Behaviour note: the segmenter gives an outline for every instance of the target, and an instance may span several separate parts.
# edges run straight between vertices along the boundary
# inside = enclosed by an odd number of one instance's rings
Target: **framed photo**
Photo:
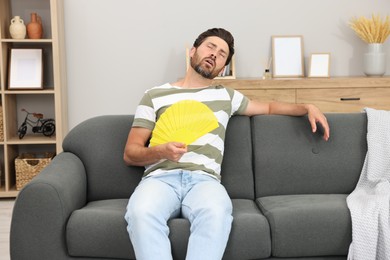
[[[233,56],[230,63],[227,65],[225,67],[215,79],[236,79],[235,66],[234,54]],[[189,51],[190,53],[190,48],[187,47],[186,50],[186,65],[187,71],[190,66],[190,58]]]
[[[303,36],[272,36],[272,49],[273,71],[273,77],[304,77],[304,71],[303,48]]]
[[[8,89],[42,89],[43,73],[43,49],[18,49],[11,49],[10,52],[9,66]]]
[[[312,53],[310,57],[310,62],[309,73],[308,77],[330,77],[330,53]]]

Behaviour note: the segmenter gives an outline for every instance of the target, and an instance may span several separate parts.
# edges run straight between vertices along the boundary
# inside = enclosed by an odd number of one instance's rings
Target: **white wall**
[[[196,1],[176,0],[65,0],[65,27],[67,59],[69,123],[70,128],[90,117],[106,114],[132,114],[146,89],[168,82],[174,82],[185,74],[185,47],[191,45],[199,33],[213,27],[222,27],[229,30],[235,36],[236,50],[236,77],[261,77],[266,62],[271,52],[271,35],[303,35],[304,43],[304,52],[306,63],[311,52],[331,52],[331,76],[351,76],[362,75],[362,59],[366,46],[347,25],[351,17],[379,13],[383,16],[390,13],[390,0],[246,0],[242,1],[200,0]],[[385,45],[387,56],[387,71],[386,75],[390,75],[390,45],[388,40]]]

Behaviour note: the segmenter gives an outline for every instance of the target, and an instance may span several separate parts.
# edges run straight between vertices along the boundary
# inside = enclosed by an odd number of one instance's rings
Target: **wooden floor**
[[[14,203],[14,199],[0,199],[0,260],[10,260],[9,251],[9,233],[11,220],[12,210]]]

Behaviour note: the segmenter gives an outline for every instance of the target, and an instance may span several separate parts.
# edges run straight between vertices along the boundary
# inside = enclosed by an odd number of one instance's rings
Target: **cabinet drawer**
[[[361,112],[364,107],[369,107],[377,109],[390,110],[390,88],[342,88],[338,89],[297,89],[297,103],[311,103],[316,105],[324,112]]]
[[[249,99],[258,101],[263,102],[270,102],[275,101],[286,102],[295,103],[295,90],[293,89],[279,90],[270,89],[266,90],[244,89],[238,90],[249,98]]]

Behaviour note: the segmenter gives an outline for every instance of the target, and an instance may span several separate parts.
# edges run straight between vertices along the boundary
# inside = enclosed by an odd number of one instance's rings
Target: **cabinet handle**
[[[358,98],[340,98],[341,101],[357,101],[361,99],[357,97]]]

